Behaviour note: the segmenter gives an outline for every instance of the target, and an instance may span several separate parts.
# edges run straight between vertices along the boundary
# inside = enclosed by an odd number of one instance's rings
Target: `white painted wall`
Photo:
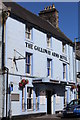
[[[46,77],[47,75],[47,58],[49,58],[53,59],[53,74],[52,76],[54,80],[63,80],[63,72],[62,74],[63,68],[63,62],[59,60],[60,59],[51,55],[45,54],[47,53],[42,53],[36,50],[32,50],[28,48],[26,48],[25,43],[25,25],[17,21],[12,19],[13,18],[8,18],[6,25],[6,44],[7,42],[6,49],[7,53],[6,55],[6,59],[7,63],[6,64],[9,68],[10,72],[22,74],[25,74],[25,60],[20,60],[16,61],[17,63],[17,65],[19,70],[18,73],[15,69],[15,65],[13,65],[12,61],[9,59],[7,58],[13,58],[14,56],[14,49],[15,49],[21,53],[24,57],[25,55],[25,51],[28,52],[33,53],[33,75],[35,76],[42,77]],[[46,34],[43,33],[33,28],[32,30],[33,36],[32,41],[27,41],[35,46],[36,45],[42,48],[47,49],[49,48],[47,48],[46,39]],[[68,80],[73,81],[73,48],[71,47],[70,46],[68,51],[68,45],[66,46],[67,52],[68,53],[64,55],[68,57],[68,61],[70,56],[70,66],[68,63],[68,72],[67,77],[68,75]],[[62,42],[54,38],[52,38],[52,48],[49,50],[57,53],[60,55],[64,54],[62,52]],[[16,58],[20,57],[19,56],[16,52]],[[70,68],[70,72],[69,74],[69,70]]]
[[[34,28],[32,30],[32,39],[30,41],[25,39],[25,24],[22,23],[9,17],[7,20],[6,25],[6,47],[5,52],[6,58],[5,56],[6,61],[6,65],[9,69],[10,74],[11,73],[14,73],[24,75],[26,75],[25,70],[25,59],[16,61],[17,62],[18,72],[16,71],[15,66],[13,63],[13,61],[8,58],[14,58],[14,54],[15,55],[17,59],[20,56],[16,53],[14,53],[14,49],[15,49],[22,54],[25,58],[25,52],[28,52],[33,54],[33,70],[32,74],[33,76],[42,77],[47,77],[47,58],[51,58],[53,63],[52,65],[53,70],[52,79],[55,80],[63,80],[63,61],[59,60],[60,59],[51,55],[45,54],[47,53],[42,53],[36,50],[32,50],[28,48],[27,48],[25,43],[26,41],[34,46],[36,45],[36,46],[52,51],[50,52],[55,52],[60,55],[64,54],[62,52],[62,42],[54,38],[52,38],[52,46],[49,50],[47,47],[46,38],[46,34],[39,31]],[[73,81],[73,49],[67,45],[66,48],[66,53],[65,55],[66,57],[67,55],[69,61],[69,56],[70,57],[70,61],[67,62],[71,63],[70,64],[70,68],[68,63],[68,73],[67,75],[68,81]],[[16,93],[16,92],[20,94],[21,97],[21,92],[18,88],[19,81],[21,80],[20,77],[9,76],[9,83],[11,80],[14,84],[14,88],[13,92]],[[12,102],[13,115],[23,114],[21,110],[21,98],[20,96],[20,100],[17,104],[17,102]],[[63,95],[60,96],[61,91],[57,90],[57,93],[60,92],[58,96],[59,96],[60,100],[59,104],[56,104],[56,111],[60,109],[61,110],[63,109],[64,99]],[[29,85],[32,85],[32,79],[29,79]],[[16,113],[15,110],[14,106],[18,107]],[[40,108],[40,111],[43,111],[42,105]],[[46,112],[46,108],[45,106],[45,110]]]
[[[6,57],[5,59],[6,65],[9,69],[10,74],[11,73],[18,74],[22,74],[23,76],[25,69],[25,61],[24,59],[17,61],[16,61],[18,69],[18,73],[16,70],[15,65],[11,59],[8,58],[14,58],[14,54],[15,55],[16,58],[20,57],[18,56],[20,55],[15,52],[16,53],[14,53],[14,49],[15,49],[19,52],[24,56],[25,56],[25,52],[24,48],[25,50],[24,45],[25,45],[24,42],[24,37],[25,25],[9,17],[7,20],[6,25],[6,40],[5,53]],[[10,75],[12,76],[9,76],[9,85],[11,81],[12,83],[13,81],[13,92],[11,93],[17,93],[21,95],[22,94],[20,90],[19,89],[19,83],[21,80],[21,78],[17,76],[18,77],[14,76]],[[21,96],[20,98],[20,101],[18,102],[12,102],[11,107],[13,116],[14,115],[16,115],[21,114],[22,110],[21,112],[21,101],[22,97]],[[14,107],[15,105],[16,107],[16,108]]]
[[[22,60],[15,61],[17,62],[18,72],[16,71],[14,63],[8,58],[14,58],[14,56],[17,58],[19,58],[19,56],[22,57],[17,53],[15,52],[14,54],[14,49],[16,49],[19,53],[25,57],[24,44],[25,40],[24,42],[24,36],[25,38],[24,33],[25,29],[25,25],[21,23],[16,20],[13,19],[9,17],[7,20],[6,25],[6,50],[5,48],[6,56],[6,66],[10,69],[8,70],[12,73],[15,73],[24,74],[25,67],[24,69],[25,65],[24,67],[25,63],[25,60],[24,59]]]

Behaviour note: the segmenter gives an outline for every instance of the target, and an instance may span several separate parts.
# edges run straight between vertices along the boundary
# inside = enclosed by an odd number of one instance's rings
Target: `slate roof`
[[[73,43],[63,32],[62,33],[60,29],[56,29],[52,24],[38,16],[32,13],[19,5],[17,3],[13,2],[3,2],[3,3],[6,7],[10,7],[11,9],[10,13],[11,17],[15,17],[14,18],[19,20],[25,23],[27,23],[27,22],[31,24],[32,24],[32,26],[46,33],[49,33],[50,34],[55,38],[68,44],[73,45]]]

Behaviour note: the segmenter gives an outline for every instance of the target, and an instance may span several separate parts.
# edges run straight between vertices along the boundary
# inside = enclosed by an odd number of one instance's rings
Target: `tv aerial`
[[[18,71],[17,62],[17,60],[27,59],[25,58],[27,57],[24,57],[21,53],[14,49],[14,57],[12,58],[7,58],[11,60],[12,60],[15,65],[16,71]],[[16,57],[16,52],[19,56],[17,59]]]

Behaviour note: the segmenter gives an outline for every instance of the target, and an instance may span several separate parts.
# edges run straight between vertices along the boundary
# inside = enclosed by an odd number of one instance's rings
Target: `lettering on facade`
[[[52,56],[59,58],[59,54],[58,54],[54,52],[52,52]]]
[[[35,45],[34,48],[36,50],[43,53],[47,53],[47,54],[51,55],[51,51],[44,49]]]
[[[26,47],[31,48],[29,49],[33,49],[33,44],[26,43]]]
[[[65,59],[63,60],[67,61],[67,58],[64,56],[60,55],[60,59]]]
[[[42,53],[47,53],[45,54],[51,55],[55,57],[60,58],[60,60],[64,60],[67,61],[67,57],[62,55],[57,54],[59,53],[53,52],[51,51],[40,47],[32,44],[31,43],[27,43],[26,41],[26,47],[30,49],[33,49]]]

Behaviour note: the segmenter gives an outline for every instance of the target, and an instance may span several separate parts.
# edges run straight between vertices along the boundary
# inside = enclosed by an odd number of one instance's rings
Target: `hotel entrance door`
[[[51,114],[51,91],[47,91],[47,114]]]

